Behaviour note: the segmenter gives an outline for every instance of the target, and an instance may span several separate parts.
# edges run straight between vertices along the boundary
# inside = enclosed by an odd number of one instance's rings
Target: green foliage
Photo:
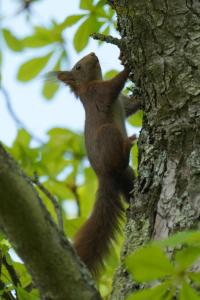
[[[10,244],[3,235],[2,233],[0,236],[0,247],[1,269],[1,274],[0,279],[1,283],[6,287],[0,291],[0,295],[2,295],[4,291],[5,292],[13,291],[17,291],[18,299],[26,299],[38,300],[40,299],[37,291],[33,289],[30,293],[25,290],[30,286],[31,282],[31,278],[25,267],[23,263],[16,262],[11,258],[10,254],[10,250],[12,249]],[[17,286],[14,282],[13,277],[18,279],[18,284]]]
[[[33,300],[40,300],[40,298],[38,294],[38,291],[34,290],[30,293],[28,292],[24,289],[20,287],[18,287],[17,290],[17,295],[19,300],[28,300],[26,299]]]
[[[78,53],[79,52],[81,51],[88,45],[90,34],[101,31],[101,32],[105,31],[105,28],[107,28],[106,31],[108,35],[109,31],[109,30],[107,25],[105,24],[109,23],[109,26],[114,24],[112,20],[113,14],[111,11],[111,9],[105,6],[106,2],[107,1],[99,1],[95,6],[93,0],[81,0],[80,3],[80,9],[87,11],[86,15],[81,15],[81,17],[86,16],[85,20],[83,22],[79,27],[75,34],[74,39],[74,46]],[[79,18],[78,21],[80,20]]]
[[[165,300],[171,299],[172,296],[171,291],[168,291],[169,285],[165,283],[163,284],[161,284],[153,288],[139,291],[132,295],[127,298],[127,300],[151,300],[149,299],[158,300],[162,300],[167,299]]]
[[[84,12],[78,15],[72,15],[68,16],[59,24],[53,20],[48,27],[40,26],[34,26],[32,29],[32,33],[22,38],[16,36],[7,28],[3,28],[3,36],[8,48],[13,51],[20,52],[30,49],[35,50],[35,56],[22,64],[17,73],[17,79],[23,82],[27,82],[33,79],[41,73],[44,72],[51,56],[54,58],[48,65],[49,70],[57,70],[62,69],[62,65],[66,65],[68,55],[66,48],[67,43],[66,38],[68,33],[69,35],[68,29],[75,25],[77,26],[73,41],[74,47],[77,52],[79,52],[85,49],[89,42],[90,34],[96,32],[101,32],[108,35],[112,27],[114,30],[114,19],[113,21],[114,11],[106,3],[104,0],[97,1],[91,0],[80,0],[80,9]],[[58,90],[59,86],[55,83],[51,83],[43,82],[42,92],[43,96],[48,100],[52,99]],[[42,56],[38,55],[38,51],[45,47],[48,48],[48,54]]]
[[[43,96],[48,100],[52,99],[56,93],[58,91],[59,87],[58,83],[54,82],[50,82],[46,81],[43,86],[42,91]]]
[[[108,80],[117,75],[118,71],[114,69],[113,69],[109,71],[104,74],[104,79],[107,80]]]
[[[135,142],[131,150],[131,160],[132,166],[134,170],[136,173],[137,175],[138,161],[138,147],[136,142]]]
[[[182,286],[182,290],[181,288],[180,293],[179,299],[182,300],[198,300],[200,299],[200,295],[198,294],[197,293],[187,282],[184,282]]]
[[[92,10],[93,8],[93,0],[80,0],[80,8],[84,10]]]
[[[134,278],[139,282],[146,282],[151,281],[162,278],[162,277],[171,275],[173,272],[173,267],[166,256],[160,248],[160,247],[156,245],[152,245],[145,248],[140,249],[127,258],[126,262],[128,267],[128,270],[132,272],[133,275],[134,273]]]
[[[9,48],[13,51],[18,52],[22,51],[24,47],[22,42],[17,38],[14,35],[11,31],[5,28],[2,30],[3,36]]]
[[[183,300],[195,300],[200,299],[199,293],[194,288],[200,289],[200,273],[196,272],[193,266],[200,258],[200,231],[195,232],[187,232],[179,233],[161,242],[153,242],[150,244],[137,250],[126,259],[126,265],[128,270],[133,277],[133,279],[145,286],[150,282],[153,287],[146,288],[127,297],[127,300],[142,300],[151,299],[166,300],[173,299],[178,294],[178,299]],[[168,249],[167,246],[170,246],[170,254],[166,255]]]
[[[88,164],[85,154],[83,135],[64,128],[52,128],[48,133],[48,140],[36,146],[32,146],[33,138],[25,129],[19,129],[15,140],[9,151],[18,162],[27,175],[32,179],[37,174],[39,180],[46,189],[55,197],[61,207],[64,225],[64,231],[68,237],[72,240],[77,230],[88,217],[93,206],[97,186],[96,177],[94,173]],[[68,38],[71,33],[71,27],[75,26],[75,32],[73,42],[74,47],[77,52],[80,52],[88,46],[90,34],[94,32],[100,32],[104,34],[109,34],[114,27],[114,12],[107,4],[106,0],[95,1],[93,0],[81,0],[80,5],[81,13],[78,15],[73,15],[67,16],[62,22],[58,23],[54,21],[49,22],[47,26],[40,25],[36,26],[30,25],[31,29],[30,33],[26,36],[21,37],[20,33],[13,33],[10,29],[5,27],[2,32],[4,41],[9,50],[22,56],[25,53],[33,52],[32,56],[19,66],[17,74],[17,80],[26,83],[34,79],[39,75],[49,70],[60,70],[65,68],[68,61]],[[5,257],[7,262],[15,271],[20,283],[16,285],[5,264],[2,265],[1,272],[1,280],[5,286],[0,293],[1,296],[4,291],[11,291],[16,293],[19,300],[29,299],[34,300],[40,299],[37,292],[32,285],[32,280],[23,263],[16,261],[16,257],[10,254],[11,246],[4,236],[0,234],[0,256]],[[106,261],[106,269],[98,283],[102,296],[107,298],[111,290],[113,273],[119,262],[119,254],[122,241],[122,237],[119,237],[118,242],[113,251]],[[42,94],[46,100],[52,100],[59,88],[57,83],[42,82]],[[55,208],[50,199],[35,185],[39,195],[56,224],[58,222]],[[137,145],[135,144],[132,151],[133,155],[132,157],[133,167],[137,170]],[[105,74],[105,79],[108,79],[116,75],[117,70],[112,70]],[[72,203],[75,208],[73,212],[69,211]],[[0,65],[2,60],[2,50],[0,53]],[[137,125],[142,120],[138,118]]]
[[[66,18],[60,25],[60,29],[64,30],[65,29],[68,27],[70,27],[74,25],[79,21],[85,16],[87,15],[85,14],[81,14],[79,15],[73,15],[66,17]]]
[[[137,127],[142,127],[143,112],[144,111],[140,110],[132,116],[130,117],[128,121],[130,125]]]
[[[102,24],[102,22],[100,22],[94,17],[96,16],[89,16],[80,26],[77,31],[74,37],[74,46],[77,51],[78,52],[82,51],[87,45],[89,41],[90,34],[94,32],[98,32]]]
[[[34,58],[22,64],[20,68],[19,69],[17,76],[18,80],[22,81],[23,82],[28,81],[36,77],[43,69],[46,65],[52,55],[52,53],[49,53],[44,56]]]
[[[47,28],[38,26],[34,27],[34,29],[33,34],[22,39],[21,41],[25,49],[26,48],[39,48],[44,47],[49,45],[53,45],[56,43],[62,43],[63,41],[61,28],[55,23],[53,23],[50,28]]]

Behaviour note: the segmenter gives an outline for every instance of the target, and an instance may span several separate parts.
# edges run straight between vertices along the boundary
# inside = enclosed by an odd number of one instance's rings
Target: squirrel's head
[[[97,57],[93,51],[92,53],[91,53],[84,57],[75,64],[71,71],[74,77],[77,82],[77,84],[79,84],[91,81],[96,80],[102,79],[102,74],[101,69],[98,58]]]
[[[47,79],[51,79],[55,78],[63,82],[71,88],[73,92],[77,95],[78,93],[79,87],[83,84],[91,82],[89,81],[97,80],[101,80],[102,78],[102,74],[100,64],[98,59],[94,52],[92,52],[84,57],[75,64],[71,70],[72,71],[59,71],[51,72],[47,74]]]

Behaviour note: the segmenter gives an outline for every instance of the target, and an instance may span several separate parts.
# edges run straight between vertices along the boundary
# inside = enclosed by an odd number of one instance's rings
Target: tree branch
[[[106,35],[98,33],[94,33],[90,35],[93,39],[99,40],[104,42],[112,44],[117,46],[121,49],[123,47],[124,43],[123,39],[121,39],[115,38],[109,35]]]
[[[0,226],[4,228],[5,233],[24,262],[31,275],[36,286],[39,290],[43,300],[75,300],[79,299],[84,300],[101,300],[100,295],[96,290],[91,276],[87,270],[79,260],[70,244],[58,230],[30,181],[20,169],[16,163],[0,144]]]
[[[63,223],[62,212],[61,207],[56,198],[56,197],[51,194],[39,180],[38,176],[35,172],[35,175],[33,179],[32,180],[33,183],[37,185],[40,190],[47,196],[52,203],[54,207],[55,211],[57,215],[58,226],[61,231],[63,231]]]
[[[78,188],[76,184],[67,184],[69,183],[66,184],[68,189],[69,189],[74,196],[78,211],[78,214],[77,214],[79,218],[81,216],[80,201],[80,197],[79,197],[77,189]]]

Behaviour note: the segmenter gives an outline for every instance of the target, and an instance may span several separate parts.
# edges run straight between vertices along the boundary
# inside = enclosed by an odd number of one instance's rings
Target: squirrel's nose
[[[91,52],[90,55],[94,57],[95,56],[96,56],[94,52]]]

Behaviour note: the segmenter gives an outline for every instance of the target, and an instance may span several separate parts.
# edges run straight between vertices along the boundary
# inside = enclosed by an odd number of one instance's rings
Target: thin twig
[[[33,183],[37,185],[40,190],[47,196],[52,203],[55,209],[57,216],[58,226],[61,231],[63,231],[64,230],[62,214],[62,210],[60,205],[56,197],[51,194],[39,180],[38,176],[35,172],[34,177],[32,180]]]
[[[105,35],[98,33],[94,33],[90,35],[92,38],[98,40],[103,41],[107,43],[113,44],[117,46],[121,49],[123,47],[124,43],[123,39],[121,39],[115,38],[109,35]]]
[[[78,210],[78,217],[82,216],[81,215],[80,202],[80,198],[77,191],[77,185],[75,184],[67,184],[67,188],[73,193],[77,206]]]
[[[29,131],[30,136],[36,141],[41,144],[44,144],[44,141],[42,140],[34,134],[28,130],[26,126],[18,117],[14,111],[11,104],[11,100],[8,91],[1,85],[0,84],[0,89],[2,93],[4,96],[6,103],[7,108],[11,116],[15,122],[18,128],[24,128],[28,133]]]

